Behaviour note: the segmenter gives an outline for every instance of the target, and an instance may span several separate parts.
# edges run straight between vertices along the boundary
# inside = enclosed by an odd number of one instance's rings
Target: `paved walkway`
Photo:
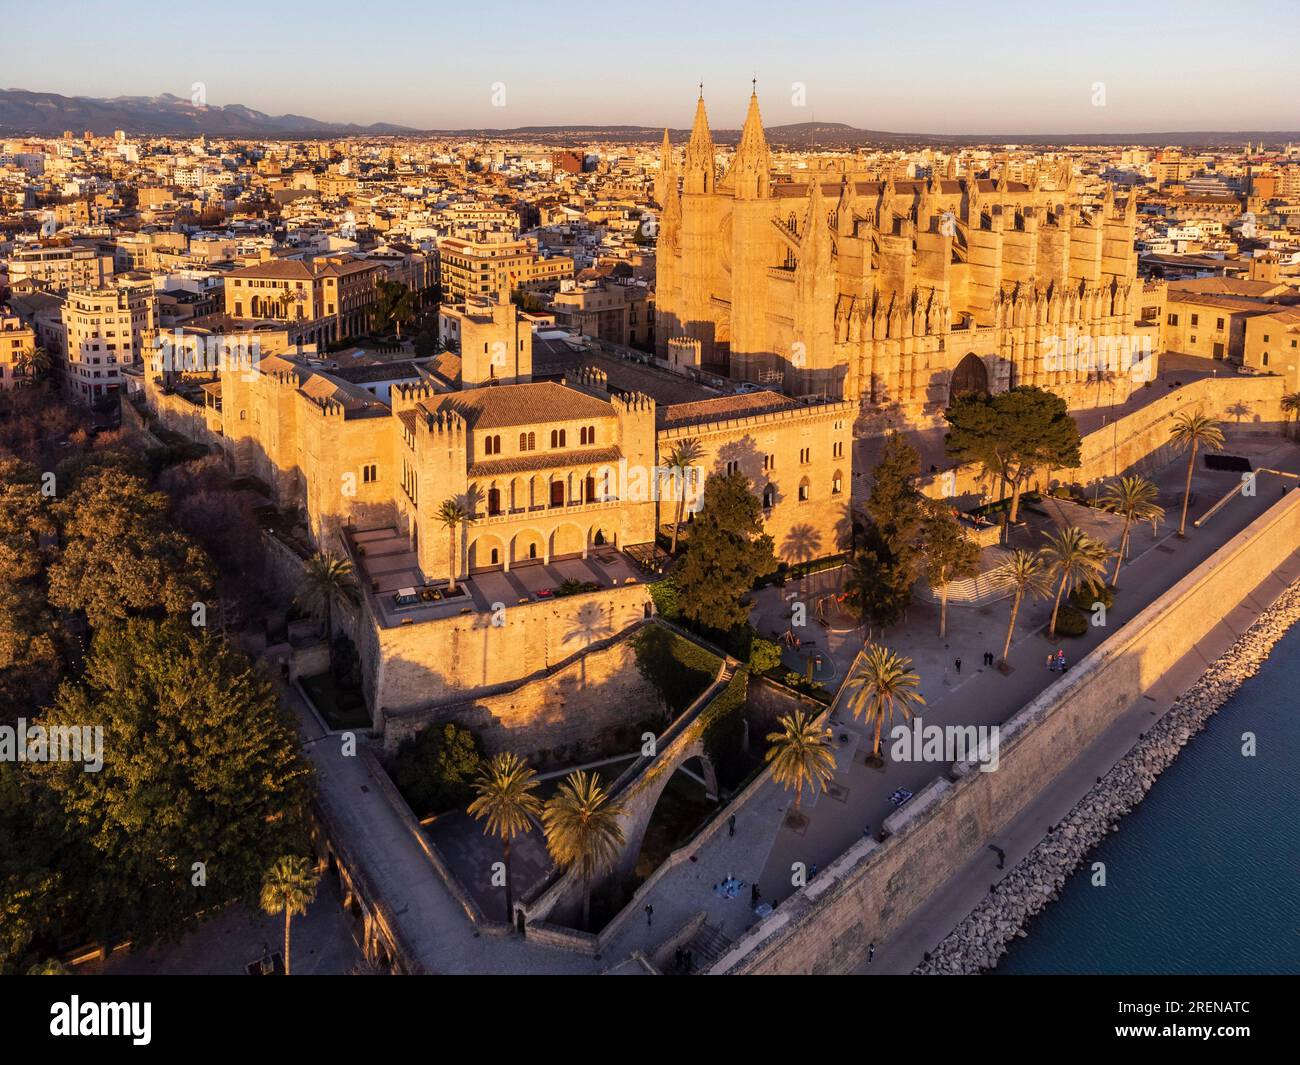
[[[778,901],[791,894],[791,864],[827,866],[869,827],[874,831],[892,810],[888,797],[899,786],[917,792],[936,775],[933,764],[889,762],[883,770],[868,769],[860,760],[868,742],[861,725],[847,720],[836,725],[841,743],[836,793],[803,800],[808,823],[799,832],[783,825],[791,797],[773,783],[761,785],[738,811],[735,836],[724,827],[704,840],[689,859],[662,877],[647,899],[654,908],[653,926],[638,912],[613,940],[600,960],[520,940],[479,935],[380,791],[362,760],[342,756],[339,737],[328,735],[294,692],[286,696],[302,718],[322,797],[373,883],[378,884],[416,954],[429,971],[444,973],[597,973],[621,962],[635,949],[648,954],[701,910],[733,940],[759,919],[751,912],[748,884],[758,883],[764,900]],[[945,647],[937,639],[937,605],[917,603],[910,612],[908,625],[889,635],[888,643],[919,660],[928,704],[922,715],[927,723],[993,724],[1002,722],[1057,677],[1043,668],[1049,644],[1033,630],[1043,617],[1041,604],[1032,607],[1012,649],[1010,675],[977,667],[984,649],[999,651],[1007,604],[981,608],[950,607],[950,633]],[[1262,478],[1257,496],[1235,499],[1206,526],[1181,542],[1168,531],[1125,570],[1108,628],[1124,623],[1253,520],[1278,497],[1275,485]],[[990,856],[935,899],[907,935],[878,949],[875,971],[905,971],[979,899],[967,897],[980,881],[987,890]],[[1057,780],[1027,814],[1022,837],[1013,829],[1004,845],[1011,863],[1041,837],[1041,821],[1053,804],[1069,809],[1071,788],[1096,777],[1090,766]],[[1237,474],[1199,471],[1194,481],[1196,515],[1240,478]],[[1300,450],[1280,441],[1255,463],[1300,472]],[[860,645],[858,633],[835,633],[823,640],[832,660],[845,664]],[[1204,653],[1169,676],[1169,700],[1204,670],[1210,637]],[[1178,519],[1171,502],[1181,487],[1178,463],[1158,477],[1173,529]],[[1129,722],[1129,733],[1117,730],[1111,746],[1099,740],[1102,757],[1117,758],[1137,734]],[[1075,661],[1108,635],[1105,628],[1067,644],[1070,659]],[[748,885],[737,899],[720,899],[710,889],[729,874]],[[757,613],[762,630],[765,614],[787,608],[777,589],[761,595]],[[961,676],[929,665],[940,653],[964,658]],[[1226,642],[1235,629],[1225,624],[1215,633]]]

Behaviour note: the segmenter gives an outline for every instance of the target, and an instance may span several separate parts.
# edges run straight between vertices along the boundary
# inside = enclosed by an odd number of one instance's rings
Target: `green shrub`
[[[749,666],[752,671],[759,674],[765,674],[779,667],[781,660],[781,651],[779,645],[772,641],[756,637],[751,644],[749,659]]]
[[[468,803],[473,793],[471,785],[483,762],[482,744],[468,729],[450,722],[431,726],[402,743],[394,758],[394,781],[418,818],[442,813]]]
[[[681,713],[704,691],[717,675],[721,662],[716,656],[681,636],[661,626],[652,624],[644,627],[633,636],[633,646],[636,654],[638,671],[654,686],[665,703],[675,715]]]
[[[1085,635],[1089,628],[1089,616],[1068,603],[1063,603],[1058,614],[1055,632],[1057,636],[1073,638]]]
[[[659,615],[667,620],[677,622],[681,616],[677,587],[674,578],[670,576],[648,585],[652,600]]]
[[[1100,586],[1092,584],[1078,586],[1070,595],[1069,601],[1072,605],[1085,612],[1091,611],[1096,603],[1100,602],[1108,611],[1114,603],[1114,589],[1111,585]]]

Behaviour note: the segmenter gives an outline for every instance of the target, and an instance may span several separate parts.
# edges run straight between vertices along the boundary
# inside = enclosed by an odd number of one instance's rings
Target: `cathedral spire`
[[[702,83],[689,142],[686,148],[684,168],[685,180],[685,191],[689,193],[712,193],[715,188],[715,151],[708,124],[707,113],[703,96]]]
[[[750,98],[747,114],[733,161],[730,176],[736,197],[740,199],[761,199],[770,196],[770,173],[771,157],[764,133],[755,82],[755,87]]]
[[[659,173],[655,181],[655,201],[662,207],[666,205],[668,188],[676,188],[676,174],[673,163],[672,147],[668,130],[665,126],[663,139],[660,151],[659,168]]]

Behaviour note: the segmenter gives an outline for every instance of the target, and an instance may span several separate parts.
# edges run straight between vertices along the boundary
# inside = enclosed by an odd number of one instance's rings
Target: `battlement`
[[[639,392],[629,392],[619,396],[611,397],[611,403],[619,413],[631,413],[635,412],[653,415],[656,408],[655,402],[651,397]]]

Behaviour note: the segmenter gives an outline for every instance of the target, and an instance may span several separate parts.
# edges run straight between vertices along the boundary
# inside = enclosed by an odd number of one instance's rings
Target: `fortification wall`
[[[1075,666],[1064,677],[1015,715],[1002,729],[999,770],[987,774],[961,766],[917,795],[887,841],[861,840],[737,944],[712,970],[729,973],[840,973],[854,970],[865,958],[867,944],[887,938],[1018,815],[1044,784],[1062,771],[1222,618],[1300,545],[1300,493],[1290,493]]]

